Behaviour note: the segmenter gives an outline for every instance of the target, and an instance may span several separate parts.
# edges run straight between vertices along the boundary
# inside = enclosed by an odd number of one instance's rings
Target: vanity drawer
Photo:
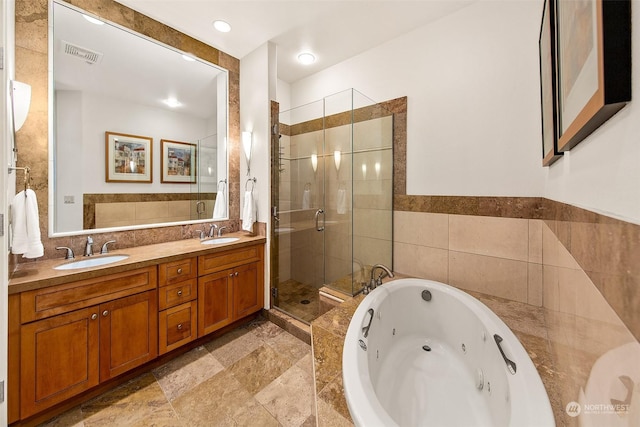
[[[194,257],[186,259],[165,263],[159,264],[159,286],[164,286],[185,280],[195,278],[197,277],[197,258]]]
[[[194,340],[197,336],[196,324],[197,320],[197,301],[193,301],[159,312],[159,353],[163,354]]]
[[[197,278],[184,281],[159,288],[159,309],[162,310],[182,304],[182,303],[196,299],[197,295]]]
[[[157,271],[155,266],[145,268],[93,278],[20,293],[20,311],[21,323],[27,323],[36,320],[45,318],[128,296],[157,288]]]
[[[252,246],[204,255],[198,257],[199,267],[199,275],[201,276],[212,273],[231,268],[248,263],[258,261],[261,259],[261,251],[263,251],[263,244]]]

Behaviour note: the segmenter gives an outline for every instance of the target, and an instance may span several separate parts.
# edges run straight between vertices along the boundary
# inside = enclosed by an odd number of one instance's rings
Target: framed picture
[[[105,178],[107,182],[152,183],[152,138],[143,136],[124,134],[112,132],[105,132],[106,160],[106,173]]]
[[[567,151],[583,140],[630,101],[631,95],[631,0],[610,1],[606,0],[556,0],[556,20],[558,87],[558,147],[560,151]]]
[[[557,147],[557,109],[556,86],[555,49],[555,0],[545,0],[543,8],[543,13],[539,41],[540,71],[540,78],[542,130],[542,162],[543,166],[549,166],[562,156]]]
[[[196,144],[167,140],[161,139],[161,183],[196,183]]]

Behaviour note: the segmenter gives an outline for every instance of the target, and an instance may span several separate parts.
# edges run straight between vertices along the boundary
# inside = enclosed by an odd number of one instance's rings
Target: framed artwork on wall
[[[197,145],[189,143],[161,139],[161,183],[196,183],[196,151]]]
[[[543,14],[540,32],[539,43],[540,69],[540,79],[542,130],[542,162],[543,166],[549,166],[563,155],[558,151],[557,140],[557,101],[556,94],[557,82],[556,78],[555,43],[555,0],[545,0],[543,7]]]
[[[106,131],[105,136],[106,157],[105,178],[106,182],[152,183],[152,138],[143,136],[133,135]]]
[[[556,0],[555,23],[557,70],[558,128],[558,150],[567,151],[583,140],[617,112],[624,107],[631,97],[631,0]]]

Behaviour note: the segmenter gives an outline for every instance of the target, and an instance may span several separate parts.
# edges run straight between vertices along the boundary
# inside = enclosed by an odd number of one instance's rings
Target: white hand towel
[[[17,254],[23,254],[23,258],[36,258],[44,256],[44,249],[41,240],[41,236],[39,224],[39,216],[36,193],[30,189],[18,193],[15,197],[12,205],[13,227],[13,232],[12,253]]]
[[[302,203],[302,209],[309,209],[310,207],[311,194],[309,189],[305,189],[303,192]]]
[[[253,232],[253,225],[256,220],[256,208],[254,199],[252,191],[245,191],[242,225],[242,229],[246,231]]]
[[[17,194],[16,194],[11,205],[12,236],[11,251],[14,254],[23,254],[27,252],[28,248],[28,240],[26,216],[25,207],[26,209],[26,196],[24,191],[21,191]]]
[[[214,206],[213,215],[213,220],[220,219],[224,219],[227,217],[226,210],[226,205],[227,205],[225,193],[223,188],[217,192]]]
[[[344,189],[338,189],[337,194],[337,213],[340,214],[345,214],[346,212],[346,190]]]

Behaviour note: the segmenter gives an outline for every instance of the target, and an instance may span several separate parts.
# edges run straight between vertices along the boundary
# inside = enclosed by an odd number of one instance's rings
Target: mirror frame
[[[96,17],[112,25],[174,51],[195,56],[201,61],[226,71],[227,77],[226,150],[227,209],[228,215],[225,221],[232,220],[239,216],[239,195],[233,191],[239,187],[239,165],[234,158],[237,154],[237,134],[239,134],[239,106],[235,112],[232,107],[239,98],[239,61],[225,53],[181,33],[125,6],[111,1],[113,8],[100,8],[98,13],[91,11],[91,0],[48,0],[48,77],[47,103],[48,111],[48,198],[48,234],[50,238],[146,229],[214,222],[213,219],[196,219],[183,221],[94,229],[59,232],[54,232],[54,223],[55,201],[54,196],[55,184],[55,174],[54,161],[55,157],[53,55],[53,4],[57,3]],[[230,65],[238,70],[232,69],[224,65]]]

